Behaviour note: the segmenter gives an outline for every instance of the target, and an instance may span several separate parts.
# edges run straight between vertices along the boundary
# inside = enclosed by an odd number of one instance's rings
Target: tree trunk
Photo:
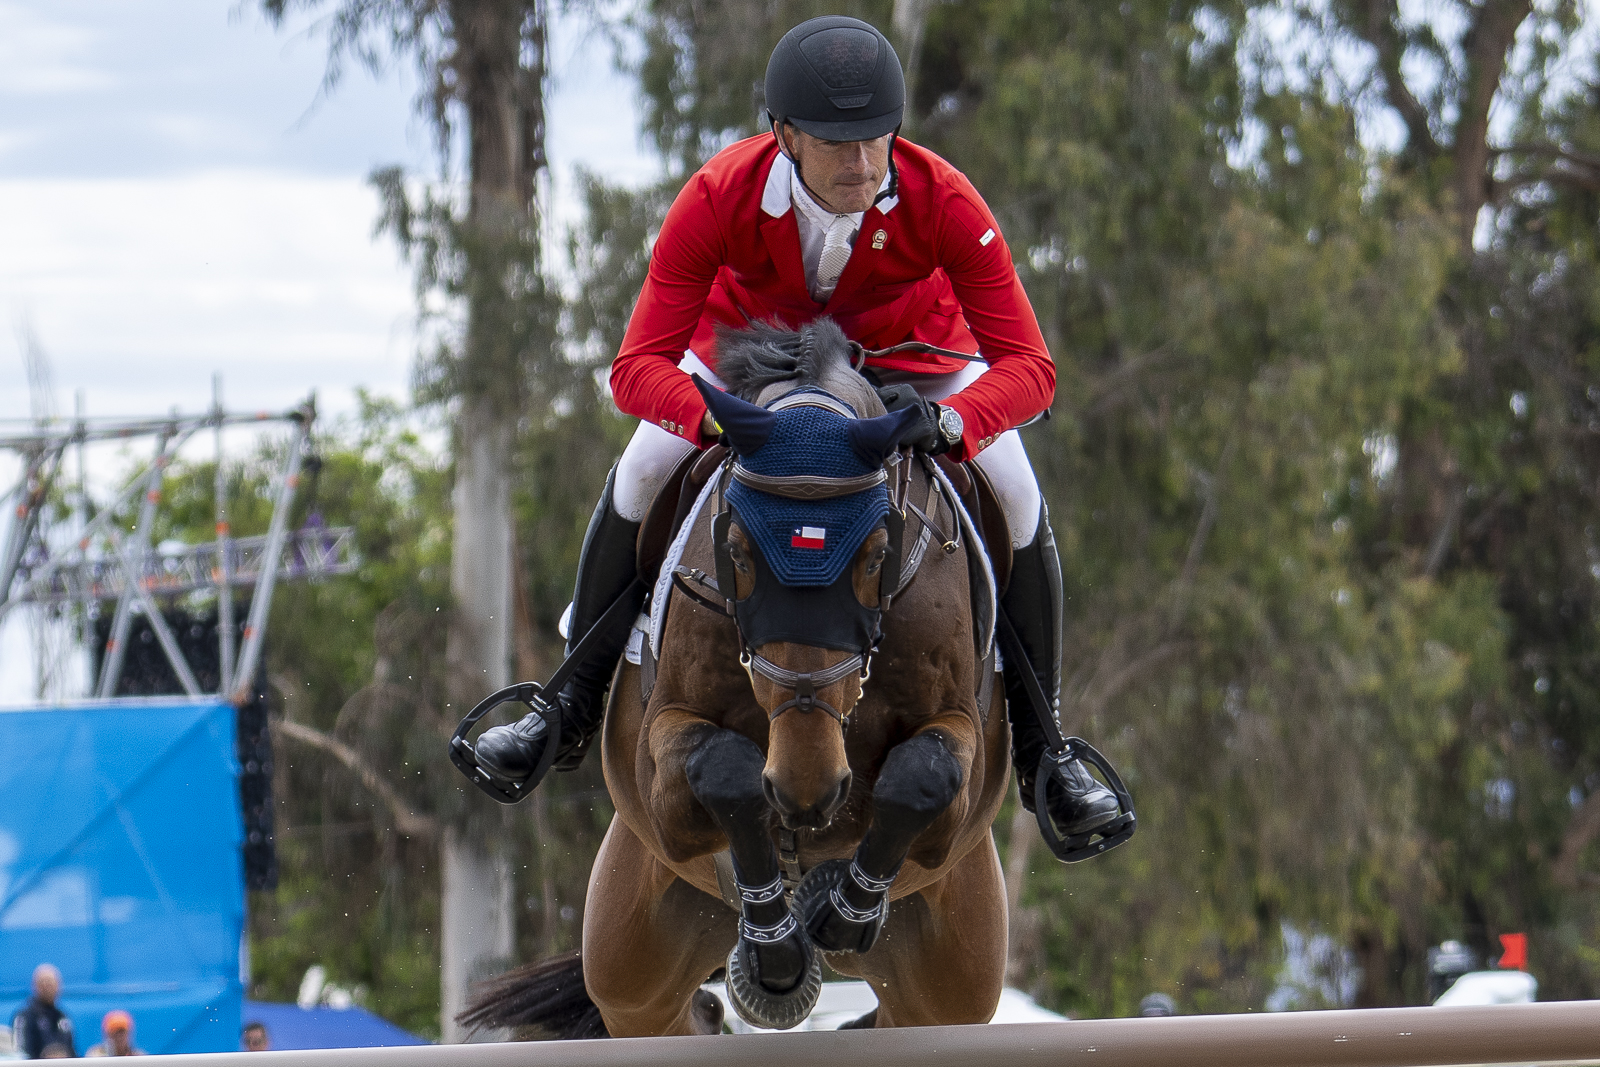
[[[513,529],[511,509],[512,460],[524,370],[518,339],[507,334],[504,250],[530,228],[537,171],[543,164],[544,7],[535,0],[455,0],[451,7],[456,49],[450,61],[466,115],[470,190],[467,226],[480,259],[468,268],[482,274],[470,281],[461,361],[466,370],[454,432],[456,468],[451,584],[453,607],[447,638],[450,701],[459,715],[490,692],[509,684],[514,644]],[[466,1039],[453,1017],[464,1006],[468,983],[509,960],[515,939],[511,864],[504,852],[457,826],[447,833],[440,855],[444,885],[441,928],[442,1035],[446,1043]]]
[[[457,433],[451,582],[454,610],[446,639],[452,711],[459,716],[485,695],[510,683],[512,603],[512,534],[510,504],[510,427],[487,411],[489,401],[463,402]],[[459,828],[448,829],[440,853],[443,887],[441,926],[441,1031],[445,1042],[466,1040],[453,1018],[464,1007],[468,982],[487,976],[491,967],[505,962],[511,955],[514,923],[509,859],[485,842]]]
[[[491,976],[509,965],[514,950],[513,875],[510,862],[503,853],[491,852],[453,828],[446,829],[440,850],[443,888],[441,903],[441,965],[442,975],[441,1030],[444,1043],[459,1043],[469,1039],[466,1030],[455,1022],[455,1016],[464,1009],[469,983]]]
[[[1013,814],[1004,873],[1006,889],[1008,925],[1008,948],[1005,984],[1014,988],[1026,988],[1040,972],[1041,918],[1036,909],[1022,907],[1021,899],[1024,882],[1030,871],[1030,858],[1038,833],[1035,818],[1018,804]]]
[[[920,55],[930,0],[894,0],[891,18],[891,24],[902,63],[906,82],[906,104],[901,130],[908,135],[914,132],[915,111],[912,105],[920,64]]]
[[[452,711],[459,716],[490,691],[508,685],[512,654],[513,590],[510,452],[514,428],[493,413],[490,400],[464,401],[456,434],[456,474],[452,500],[454,527],[450,585],[455,606],[447,633],[447,653]]]
[[[1489,0],[1477,10],[1476,19],[1461,43],[1467,59],[1467,73],[1459,101],[1459,116],[1455,129],[1453,190],[1458,222],[1458,236],[1465,254],[1471,255],[1473,236],[1481,209],[1490,201],[1492,188],[1491,155],[1488,139],[1491,107],[1507,66],[1508,54],[1520,25],[1531,15],[1532,0]]]

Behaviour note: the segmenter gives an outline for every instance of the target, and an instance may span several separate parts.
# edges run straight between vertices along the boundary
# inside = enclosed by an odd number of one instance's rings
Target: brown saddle
[[[671,542],[682,525],[701,490],[723,462],[728,451],[725,446],[715,445],[707,449],[691,451],[678,463],[658,493],[641,525],[637,541],[637,563],[639,576],[649,584],[656,579]]]

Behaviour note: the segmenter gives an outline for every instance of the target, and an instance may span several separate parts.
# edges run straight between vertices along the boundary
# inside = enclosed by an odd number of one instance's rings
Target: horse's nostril
[[[778,790],[770,777],[764,774],[762,778],[763,792],[770,806],[781,815],[788,817],[795,813],[796,807],[792,801]]]

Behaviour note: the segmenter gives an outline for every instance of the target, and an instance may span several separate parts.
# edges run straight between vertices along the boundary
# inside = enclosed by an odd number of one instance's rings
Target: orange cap
[[[110,1011],[103,1017],[102,1026],[104,1032],[109,1034],[117,1030],[132,1032],[132,1019],[128,1012],[119,1009]]]

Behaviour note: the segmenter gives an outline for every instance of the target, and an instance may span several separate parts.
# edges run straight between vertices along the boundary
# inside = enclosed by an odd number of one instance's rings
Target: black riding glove
[[[908,383],[878,387],[877,392],[889,413],[906,408],[916,408],[922,416],[907,433],[902,442],[929,455],[939,455],[949,451],[951,445],[939,430],[940,405],[922,398]]]

